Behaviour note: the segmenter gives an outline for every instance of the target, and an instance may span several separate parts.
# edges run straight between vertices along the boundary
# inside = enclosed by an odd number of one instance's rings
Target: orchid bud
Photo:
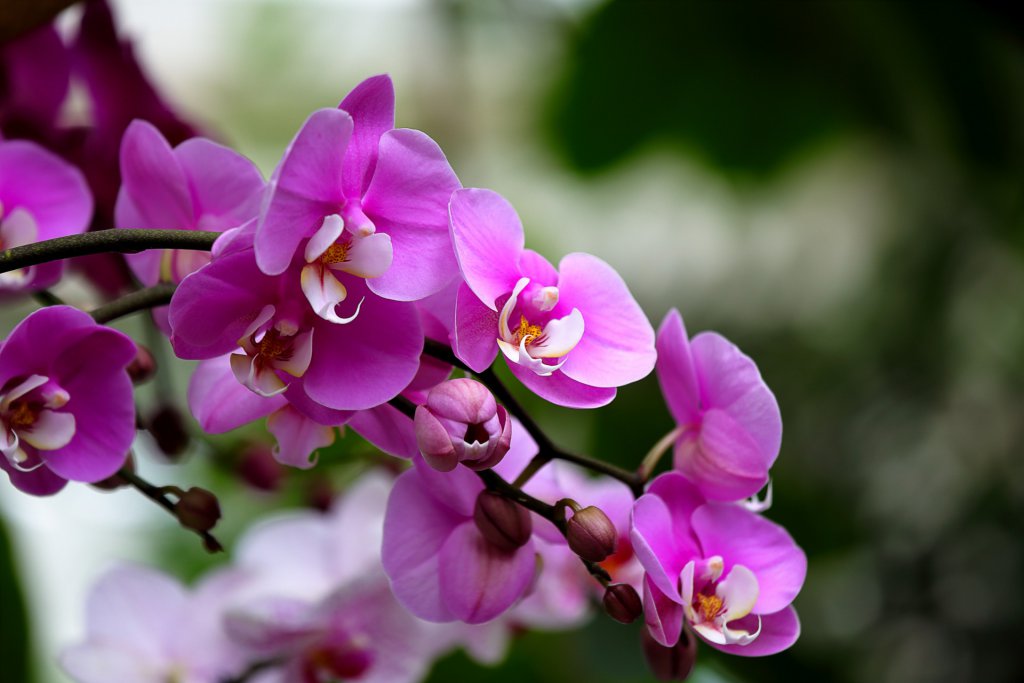
[[[418,448],[428,464],[438,471],[452,471],[460,462],[475,470],[485,470],[499,463],[510,448],[512,423],[505,409],[497,404],[492,394],[480,383],[470,379],[453,379],[442,383],[430,390],[425,403],[417,408],[415,414],[415,429]]]
[[[600,562],[616,551],[617,531],[614,525],[603,511],[593,506],[589,506],[575,512],[567,522],[566,536],[570,549],[585,561]]]
[[[151,351],[143,345],[137,345],[137,351],[135,357],[126,368],[126,370],[133,384],[141,384],[149,380],[155,375],[157,368],[156,361]]]
[[[631,623],[641,616],[643,609],[641,600],[637,592],[631,585],[621,583],[608,586],[603,598],[603,602],[606,612],[614,619],[624,624]]]
[[[198,487],[192,487],[181,494],[178,501],[175,505],[174,511],[181,525],[186,528],[201,532],[206,532],[213,528],[221,516],[219,503],[215,495],[209,491]]]
[[[500,549],[511,552],[524,545],[530,540],[532,533],[532,523],[529,513],[519,505],[495,492],[484,490],[477,498],[474,510],[474,521],[478,529],[486,540]]]
[[[174,457],[182,455],[188,446],[190,439],[181,414],[176,408],[170,405],[162,405],[149,418],[147,429],[153,437],[161,452],[170,457]]]
[[[244,449],[241,454],[237,464],[237,472],[245,483],[254,488],[264,491],[275,491],[280,487],[282,478],[284,474],[283,467],[273,456],[273,452],[270,446],[262,443],[254,443]]]
[[[673,647],[666,647],[657,642],[650,634],[648,630],[644,629],[642,639],[643,652],[649,667],[656,678],[661,681],[683,681],[687,679],[695,664],[697,651],[696,640],[684,627],[678,641]]]

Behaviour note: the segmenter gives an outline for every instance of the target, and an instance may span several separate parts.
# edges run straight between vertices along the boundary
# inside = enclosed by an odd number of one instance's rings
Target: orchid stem
[[[174,284],[159,284],[154,286],[135,291],[96,308],[90,313],[97,323],[104,324],[133,313],[169,304],[176,287]]]
[[[175,504],[167,496],[164,490],[147,481],[132,471],[127,467],[123,467],[117,472],[117,476],[125,480],[129,484],[148,498],[166,510],[174,517],[178,518]],[[206,550],[211,553],[223,551],[223,547],[215,537],[208,532],[193,529],[194,532],[202,538]]]
[[[0,274],[35,265],[74,257],[106,252],[135,253],[149,249],[179,249],[209,251],[221,233],[207,231],[142,229],[106,229],[40,241],[0,251]]]
[[[650,450],[643,459],[637,473],[642,483],[648,481],[661,458],[674,443],[683,431],[681,426],[674,429],[661,438]]]

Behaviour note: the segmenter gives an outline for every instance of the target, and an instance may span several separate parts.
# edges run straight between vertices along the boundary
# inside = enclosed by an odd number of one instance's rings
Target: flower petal
[[[20,430],[19,435],[22,441],[39,450],[52,451],[68,446],[75,433],[75,418],[73,414],[66,412],[58,412],[50,410],[40,410],[34,423],[27,429]]]
[[[531,347],[531,355],[536,358],[560,358],[566,355],[576,347],[584,335],[584,319],[579,310],[574,308],[570,314],[562,318],[556,318],[549,321],[545,326],[542,334],[544,341]]]
[[[308,469],[316,464],[316,450],[331,445],[335,439],[335,431],[333,427],[321,425],[307,418],[288,404],[269,415],[267,422],[267,429],[276,439],[277,445],[273,452],[276,459],[281,463],[302,469]]]
[[[498,298],[509,293],[521,276],[518,265],[525,241],[522,225],[513,207],[502,197],[493,191],[480,189],[461,189],[452,195],[449,207],[451,234],[460,269],[469,287],[485,305],[495,311]]]
[[[376,278],[386,273],[392,265],[393,253],[391,236],[381,233],[375,233],[367,236],[354,238],[349,250],[347,260],[337,264],[331,264],[332,267],[362,278]]]
[[[193,138],[183,142],[172,151],[189,179],[195,202],[195,212],[198,223],[197,229],[220,231],[238,226],[258,216],[264,185],[263,176],[253,162],[238,152],[205,138]]]
[[[384,133],[394,128],[394,117],[395,99],[393,83],[388,75],[384,74],[368,78],[355,87],[338,106],[352,117],[353,125],[351,139],[345,151],[343,171],[343,187],[346,197],[359,197],[364,193],[377,165],[379,140]]]
[[[674,467],[683,473],[700,488],[701,492],[710,500],[733,501],[753,495],[760,491],[768,480],[768,469],[773,458],[760,449],[755,441],[731,415],[719,409],[711,409],[704,413],[702,422],[698,428],[685,430],[676,441],[674,455]]]
[[[593,408],[606,405],[612,401],[616,394],[616,389],[597,387],[581,383],[570,378],[560,371],[544,377],[520,365],[509,363],[510,370],[524,385],[540,397],[557,405],[573,408]]]
[[[353,321],[358,314],[362,304],[357,306],[354,316],[340,317],[336,311],[336,306],[347,298],[347,289],[333,274],[330,270],[321,263],[306,264],[302,269],[300,279],[302,290],[314,312],[323,319],[336,324],[347,324]]]
[[[492,364],[498,352],[496,341],[499,318],[497,313],[483,304],[464,282],[459,287],[456,301],[453,352],[475,372],[481,372]]]
[[[694,367],[690,344],[682,317],[676,309],[672,309],[666,316],[658,331],[656,343],[657,355],[657,374],[662,393],[670,412],[677,423],[686,424],[697,421],[700,415],[701,401],[700,384]]]
[[[337,241],[344,231],[344,222],[341,216],[337,214],[332,214],[324,217],[320,227],[308,241],[304,251],[304,258],[307,263],[312,263],[323,255],[325,251]]]
[[[118,220],[117,227],[160,229],[189,229],[194,227],[196,216],[189,187],[189,182],[182,167],[165,138],[151,123],[136,119],[127,128],[122,139],[120,157],[123,192],[128,194],[144,225],[122,225]]]
[[[39,230],[37,239],[41,240],[85,232],[94,212],[92,196],[81,172],[56,155],[34,143],[22,140],[10,140],[0,143],[0,199],[8,213],[20,207],[31,214]]]
[[[755,640],[745,645],[721,645],[709,642],[713,648],[733,655],[746,656],[764,656],[783,651],[793,645],[800,635],[800,623],[795,610],[791,606],[774,613],[759,615],[752,614],[731,624],[733,628],[742,629],[752,633],[757,630],[760,620],[760,632]]]
[[[403,413],[389,404],[384,404],[374,408],[356,412],[348,422],[348,426],[365,439],[382,451],[390,455],[403,458],[412,458],[418,453],[412,421]]]
[[[188,391],[188,402],[191,412],[205,432],[215,434],[235,429],[265,416],[284,405],[284,396],[263,397],[245,388],[234,377],[228,354],[202,361],[198,364],[190,380]]]
[[[672,647],[678,642],[683,628],[684,613],[683,606],[663,593],[657,586],[652,583],[650,576],[646,576],[643,582],[643,610],[645,622],[651,636],[660,644],[666,647]]]

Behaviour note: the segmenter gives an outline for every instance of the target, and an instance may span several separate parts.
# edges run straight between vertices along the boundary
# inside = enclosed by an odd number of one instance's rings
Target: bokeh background
[[[553,260],[570,251],[591,251],[619,269],[656,326],[670,307],[680,308],[691,333],[714,328],[754,357],[781,404],[785,427],[769,516],[787,526],[810,558],[808,581],[796,602],[805,630],[795,648],[768,659],[744,660],[702,648],[695,681],[1010,682],[1024,678],[1024,34],[1019,9],[993,2],[526,0],[119,0],[111,3],[143,66],[180,114],[252,157],[267,174],[309,111],[332,105],[365,76],[388,71],[397,83],[399,125],[425,130],[439,142],[465,185],[494,188],[518,207],[531,245]],[[32,499],[0,486],[5,544],[0,544],[0,654],[6,682],[62,683],[53,661],[58,648],[80,636],[87,585],[117,558],[160,563],[188,579],[213,563],[173,521],[131,492],[101,493],[79,485],[50,500]],[[289,473],[278,494],[259,493],[237,482],[237,447],[260,429],[198,444],[175,466],[144,443],[139,467],[155,481],[207,485],[221,496],[227,540],[267,509],[308,504],[336,490],[374,454],[353,435],[337,443],[310,473]],[[597,615],[589,627],[572,633],[523,635],[498,669],[484,669],[457,653],[436,664],[431,681],[650,682],[639,648],[639,631]],[[529,401],[542,424],[566,445],[630,467],[672,426],[653,377],[622,390],[613,406],[577,413]],[[186,384],[188,365],[180,364],[142,397],[149,411]],[[4,303],[0,321],[4,335],[27,308]],[[63,294],[86,302],[90,294],[70,283]],[[140,320],[125,325],[145,339]]]

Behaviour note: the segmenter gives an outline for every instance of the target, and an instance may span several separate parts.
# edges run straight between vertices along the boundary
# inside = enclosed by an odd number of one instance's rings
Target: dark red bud
[[[284,472],[283,466],[275,459],[271,448],[265,444],[257,443],[246,447],[240,454],[237,466],[237,470],[242,480],[250,486],[263,491],[275,491],[280,487]]]
[[[209,491],[198,487],[193,487],[182,493],[173,510],[182,526],[200,532],[206,532],[213,528],[221,516],[219,503],[215,495]]]
[[[150,350],[146,347],[141,345],[137,345],[137,352],[135,357],[126,368],[126,370],[133,384],[140,384],[146,382],[154,376],[157,370],[156,360]]]
[[[514,502],[493,491],[483,491],[477,498],[474,511],[474,520],[477,527],[486,540],[500,549],[511,552],[524,545],[530,540],[532,533],[532,523],[529,512]]]
[[[603,602],[606,612],[614,619],[624,624],[630,624],[642,615],[643,609],[641,600],[636,590],[631,585],[618,583],[608,586],[603,598]]]
[[[615,527],[605,513],[595,506],[589,506],[574,513],[567,523],[566,536],[570,549],[583,559],[593,562],[601,562],[615,551],[618,533]]]
[[[683,628],[679,641],[672,647],[666,647],[656,642],[645,627],[642,638],[644,655],[649,667],[656,678],[661,681],[683,681],[687,679],[695,664],[697,651],[696,640],[687,629]]]
[[[189,444],[190,438],[185,426],[181,413],[174,407],[169,405],[163,405],[154,412],[150,418],[147,428],[161,450],[165,455],[173,457],[183,454]]]

